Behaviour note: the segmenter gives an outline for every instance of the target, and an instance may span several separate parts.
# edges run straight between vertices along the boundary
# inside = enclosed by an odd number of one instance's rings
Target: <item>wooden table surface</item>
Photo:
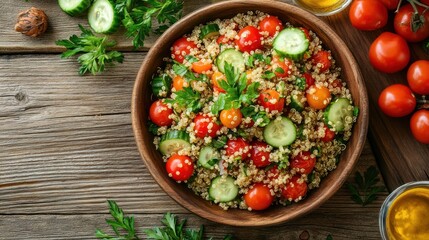
[[[72,34],[79,34],[77,23],[87,24],[85,17],[73,18],[60,11],[56,1],[29,0],[31,1],[4,0],[0,7],[0,202],[0,239],[94,239],[95,228],[107,229],[104,219],[109,216],[106,199],[116,200],[126,213],[134,214],[139,231],[159,225],[163,214],[168,211],[188,219],[188,226],[197,227],[203,223],[206,227],[206,233],[219,239],[227,233],[232,233],[239,239],[299,239],[308,233],[311,239],[325,239],[330,234],[335,239],[379,239],[378,220],[379,209],[388,192],[382,192],[376,201],[364,207],[353,202],[345,185],[328,201],[318,209],[306,216],[284,225],[265,228],[239,228],[213,223],[188,212],[165,194],[154,181],[140,159],[133,137],[130,115],[130,99],[134,80],[146,51],[132,52],[131,40],[123,37],[123,31],[111,36],[119,42],[118,49],[125,51],[124,63],[97,76],[78,76],[76,59],[61,60],[59,56],[63,49],[53,44],[55,40],[68,38]],[[50,27],[43,37],[33,39],[13,31],[17,13],[32,6],[44,9],[50,19]],[[363,171],[369,166],[376,165],[376,159],[367,141],[356,170]],[[344,26],[349,27],[347,12],[324,19],[337,30]],[[186,0],[185,5],[185,14],[211,3],[206,0]],[[156,37],[147,38],[146,47],[150,47]],[[347,43],[347,32],[337,31]],[[368,33],[373,39],[376,33]],[[353,183],[353,175],[348,179]]]

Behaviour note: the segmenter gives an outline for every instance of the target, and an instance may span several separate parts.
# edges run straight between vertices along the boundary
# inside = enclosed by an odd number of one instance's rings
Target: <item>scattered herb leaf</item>
[[[299,90],[304,91],[306,88],[306,82],[305,78],[299,77],[297,77],[296,80],[295,84],[298,86]]]
[[[347,183],[347,187],[352,195],[351,196],[352,200],[361,205],[364,206],[374,201],[377,197],[377,193],[378,193],[384,190],[384,187],[380,186],[376,186],[380,180],[378,177],[378,171],[375,166],[370,166],[364,173],[363,177],[360,172],[356,172],[355,179],[355,184]]]
[[[163,100],[167,103],[171,103],[172,104],[177,103],[179,106],[184,107],[186,106],[188,112],[198,112],[203,106],[203,104],[200,93],[199,93],[195,91],[190,87],[184,87],[183,90],[182,90],[175,92],[176,95],[174,99],[167,99]]]

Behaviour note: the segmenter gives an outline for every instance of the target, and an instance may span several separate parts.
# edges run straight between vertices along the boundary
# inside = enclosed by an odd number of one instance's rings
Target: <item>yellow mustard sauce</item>
[[[387,235],[390,240],[429,240],[429,187],[417,187],[408,190],[400,194],[392,203],[387,213],[386,224]]]
[[[336,6],[340,5],[346,0],[295,0],[298,2],[310,8],[317,9],[326,9],[326,11],[328,11]]]

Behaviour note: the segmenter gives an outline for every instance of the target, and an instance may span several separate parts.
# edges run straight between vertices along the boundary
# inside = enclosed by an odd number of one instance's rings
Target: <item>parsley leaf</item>
[[[186,106],[188,112],[198,112],[203,106],[203,104],[200,93],[199,93],[195,91],[190,87],[184,87],[182,90],[175,92],[176,96],[174,99],[167,99],[163,100],[167,103],[171,103],[172,104],[177,103],[179,106],[184,107]]]
[[[88,72],[94,75],[105,70],[104,69],[106,64],[112,64],[116,62],[122,63],[124,58],[123,54],[117,51],[108,51],[107,49],[112,47],[116,45],[116,41],[108,41],[107,37],[99,37],[94,35],[91,30],[85,28],[79,24],[79,27],[82,32],[80,38],[76,35],[72,35],[68,40],[60,40],[56,41],[56,45],[63,46],[67,48],[66,52],[62,53],[61,58],[68,58],[77,54],[83,54],[78,57],[78,61],[81,65],[79,69],[79,74],[82,75]]]
[[[267,112],[263,111],[259,111],[258,108],[252,105],[248,106],[246,106],[241,109],[241,111],[244,117],[250,117],[254,121],[256,126],[265,127],[270,122],[270,118],[268,117]]]
[[[154,123],[153,122],[149,120],[148,123],[148,131],[153,134],[155,135],[159,134],[158,133],[159,126]]]
[[[262,74],[262,78],[269,79],[271,79],[275,77],[275,73],[274,73],[270,71],[265,71],[263,75]]]
[[[303,90],[302,91],[306,89],[306,82],[305,78],[299,77],[297,77],[295,81],[295,85],[297,85],[299,90]]]
[[[352,195],[351,197],[353,201],[364,206],[372,202],[377,198],[376,194],[384,190],[384,187],[380,186],[376,186],[380,180],[378,177],[378,171],[375,166],[370,166],[365,172],[363,177],[360,172],[356,172],[355,179],[355,184],[347,183],[347,187]]]

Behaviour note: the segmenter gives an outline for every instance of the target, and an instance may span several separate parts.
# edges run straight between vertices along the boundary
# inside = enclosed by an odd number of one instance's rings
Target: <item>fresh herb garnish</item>
[[[375,166],[370,166],[365,172],[363,177],[360,172],[356,172],[355,179],[355,184],[347,183],[347,187],[352,195],[351,197],[353,201],[364,206],[374,201],[377,197],[377,193],[378,193],[384,190],[384,187],[380,186],[376,186],[379,181],[378,175],[379,173]]]
[[[79,69],[79,74],[84,75],[87,71],[94,75],[105,70],[104,69],[106,64],[112,64],[116,62],[122,63],[124,58],[123,54],[117,51],[108,51],[108,49],[116,45],[116,41],[108,41],[107,36],[99,37],[94,35],[91,30],[85,28],[79,24],[79,27],[82,32],[81,36],[73,35],[67,40],[60,40],[56,41],[57,45],[66,47],[68,50],[62,53],[61,58],[68,58],[77,54],[83,54],[78,57],[78,61],[81,65]]]
[[[158,132],[159,126],[154,123],[153,122],[149,120],[148,123],[148,131],[153,134],[156,135]]]
[[[200,93],[195,91],[190,87],[184,87],[182,90],[175,92],[176,95],[174,99],[165,99],[164,102],[173,104],[175,103],[182,107],[187,107],[187,111],[190,112],[198,112],[203,106],[203,104]]]
[[[306,88],[306,82],[305,78],[299,77],[297,77],[295,81],[295,83],[298,87],[299,90],[304,91]]]
[[[212,146],[217,149],[223,148],[226,145],[227,141],[227,136],[225,135],[223,135],[217,138],[212,141]]]
[[[270,71],[265,71],[263,75],[262,74],[262,78],[267,79],[271,79],[275,77],[276,76],[275,73],[274,73]]]
[[[259,111],[258,108],[252,105],[248,106],[246,106],[240,109],[244,117],[250,117],[254,121],[256,126],[265,127],[270,121],[270,120],[266,112],[264,111]],[[258,119],[263,119],[261,120]]]

